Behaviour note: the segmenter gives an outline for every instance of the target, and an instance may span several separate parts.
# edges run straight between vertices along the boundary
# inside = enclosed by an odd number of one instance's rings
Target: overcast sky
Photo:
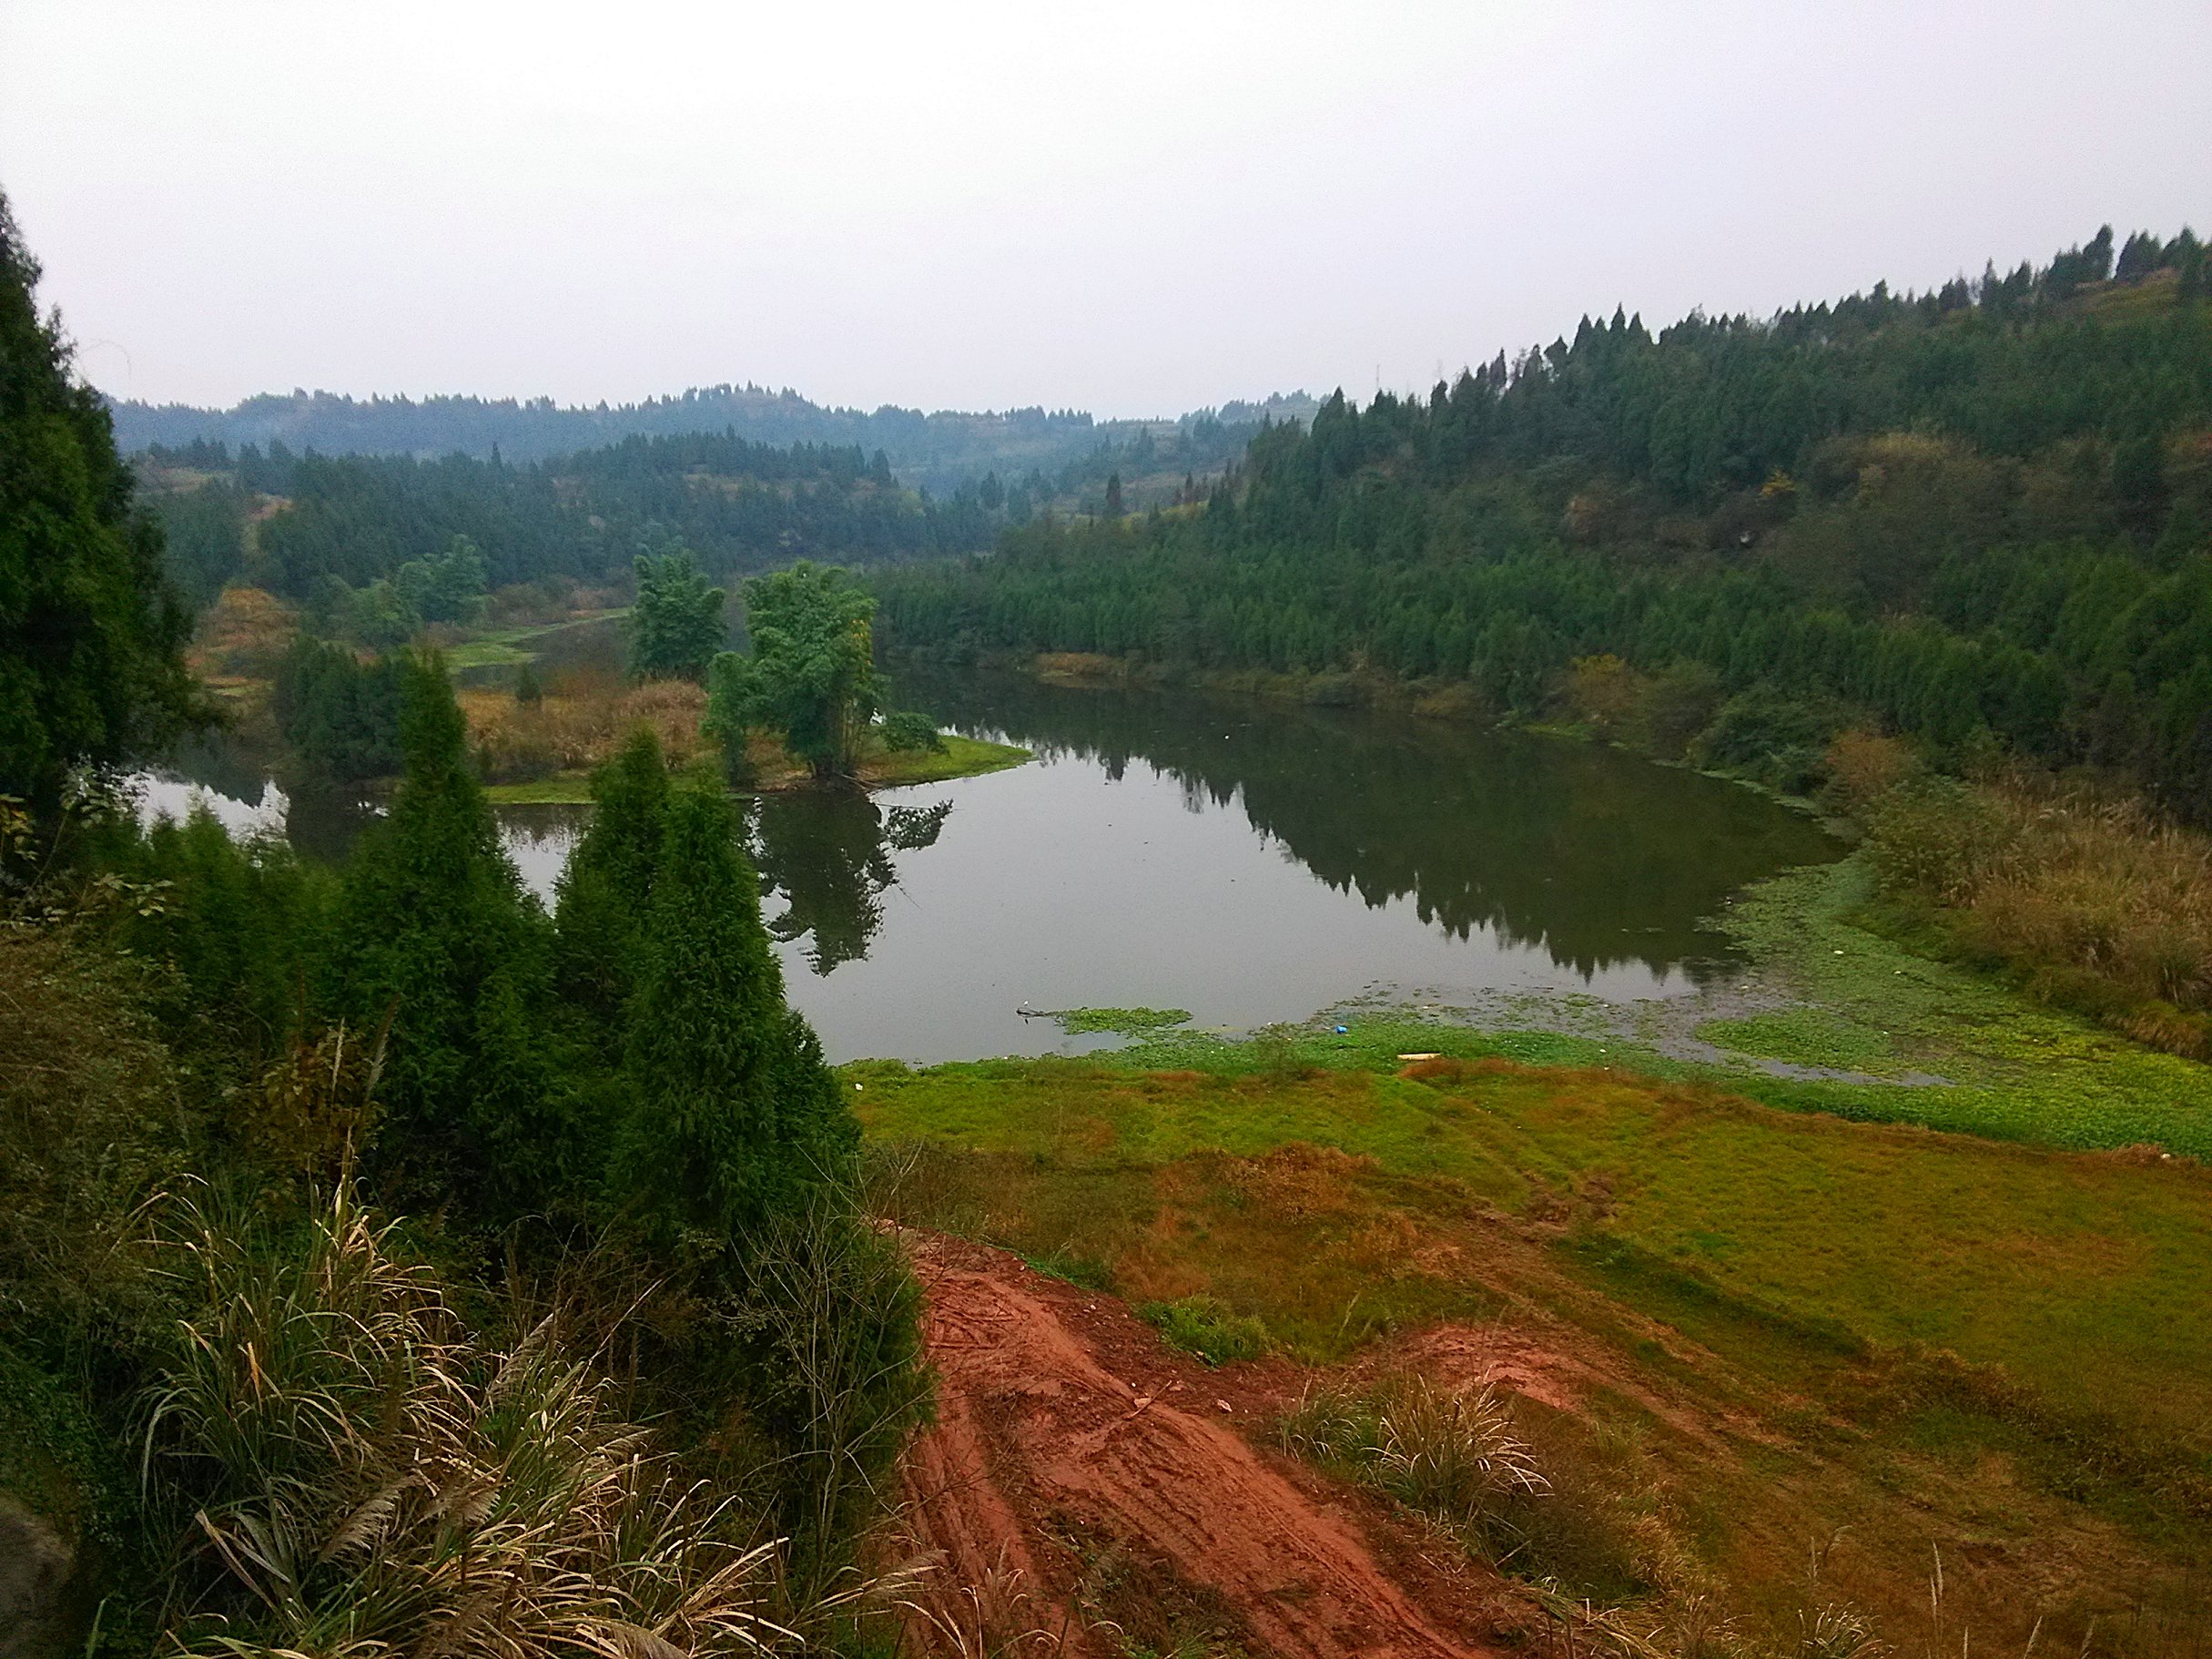
[[[0,178],[96,384],[120,396],[225,403],[257,391],[465,392],[616,402],[723,380],[791,386],[821,402],[972,408],[1037,404],[1163,414],[1276,390],[1415,386],[1624,302],[1655,324],[1693,307],[1759,312],[1872,284],[1919,286],[2052,252],[2097,227],[2212,229],[2212,3],[1823,4],[594,4],[297,0],[0,0]]]

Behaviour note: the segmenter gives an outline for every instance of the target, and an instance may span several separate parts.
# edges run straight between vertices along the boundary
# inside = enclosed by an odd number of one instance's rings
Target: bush
[[[1224,1301],[1212,1296],[1197,1295],[1165,1303],[1148,1304],[1139,1309],[1140,1316],[1159,1329],[1167,1345],[1197,1357],[1210,1366],[1260,1358],[1266,1350],[1269,1341],[1265,1325],[1256,1317],[1236,1315]]]

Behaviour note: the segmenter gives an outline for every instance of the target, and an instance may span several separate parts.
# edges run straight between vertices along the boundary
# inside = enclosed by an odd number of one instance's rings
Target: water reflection
[[[802,944],[806,960],[817,975],[826,975],[846,962],[865,958],[883,921],[883,894],[896,884],[898,872],[891,853],[920,851],[935,844],[954,803],[945,799],[926,806],[893,806],[887,811],[865,793],[841,790],[795,792],[762,797],[754,818],[756,854],[765,896],[780,892],[786,908],[766,923],[775,939]]]
[[[1537,947],[1585,978],[1621,962],[1701,972],[1712,968],[1718,941],[1697,925],[1745,881],[1777,869],[1835,856],[1836,845],[1812,823],[1735,787],[1598,748],[1448,723],[1161,694],[1104,693],[1045,686],[1024,677],[902,673],[901,693],[958,728],[997,732],[1049,758],[1089,761],[1118,782],[1134,762],[1174,779],[1186,811],[1238,811],[1260,836],[1325,884],[1374,910],[1407,900],[1421,921],[1462,942],[1486,933],[1503,947]]]
[[[1039,763],[1002,773],[878,795],[802,792],[766,797],[746,815],[768,917],[793,997],[837,1058],[870,1054],[928,1060],[1033,1051],[1061,1043],[1046,1023],[1023,1023],[1018,1007],[1188,1007],[1200,1023],[1243,1026],[1296,1017],[1380,986],[1417,1000],[1582,989],[1612,997],[1668,996],[1725,969],[1724,944],[1697,925],[1748,880],[1837,850],[1814,825],[1740,789],[1600,748],[1431,722],[1234,701],[1060,689],[1011,677],[932,676],[901,672],[901,697],[961,731],[1002,736],[1037,750]],[[267,787],[265,771],[211,754],[180,768],[255,823],[280,814],[288,835],[317,857],[337,857],[373,808]],[[532,889],[549,902],[589,809],[540,806],[501,809],[504,843]],[[156,787],[179,813],[189,791],[175,779]]]

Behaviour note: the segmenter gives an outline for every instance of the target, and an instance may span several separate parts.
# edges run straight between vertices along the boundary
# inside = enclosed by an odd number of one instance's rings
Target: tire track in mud
[[[1424,1606],[1381,1567],[1348,1510],[1317,1499],[1269,1465],[1231,1425],[1239,1410],[1221,1395],[1230,1377],[1185,1366],[1117,1304],[1046,1280],[1005,1254],[928,1235],[907,1239],[927,1296],[925,1339],[939,1377],[939,1420],[910,1455],[907,1475],[916,1541],[945,1554],[947,1583],[975,1584],[1015,1568],[1035,1593],[1065,1603],[1077,1573],[1060,1537],[1070,1523],[1089,1536],[1104,1535],[1233,1608],[1254,1651],[1288,1659],[1485,1659],[1501,1650],[1451,1631],[1466,1621]],[[1268,1409],[1245,1400],[1246,1420]]]

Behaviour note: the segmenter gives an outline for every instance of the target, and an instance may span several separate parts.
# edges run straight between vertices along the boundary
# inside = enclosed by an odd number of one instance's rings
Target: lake
[[[748,823],[792,1002],[813,1022],[833,1060],[873,1055],[922,1061],[1077,1050],[1097,1044],[1019,1011],[1121,1006],[1188,1009],[1200,1027],[1252,1028],[1368,997],[1451,1007],[1513,992],[1586,992],[1614,1000],[1681,995],[1728,970],[1725,942],[1698,924],[1746,882],[1841,850],[1814,823],[1746,789],[1601,748],[1441,722],[1189,695],[1059,688],[1008,675],[899,676],[899,697],[957,730],[1026,745],[1038,759],[1007,772],[878,793],[772,795],[754,806]],[[253,775],[201,762],[148,786],[149,809],[180,812],[197,789],[232,824],[282,828],[309,852],[335,855],[362,818],[356,803],[293,803]],[[548,898],[587,810],[541,807],[502,809],[507,844],[530,887]]]

